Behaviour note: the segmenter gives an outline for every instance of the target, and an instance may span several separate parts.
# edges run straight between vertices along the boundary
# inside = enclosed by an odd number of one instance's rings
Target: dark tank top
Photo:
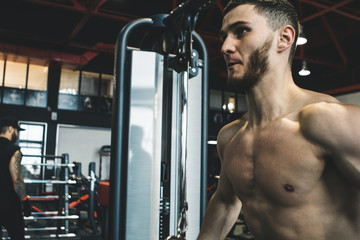
[[[10,174],[9,165],[11,159],[15,152],[21,148],[12,143],[6,138],[0,137],[0,210],[5,210],[11,207],[18,206],[19,198],[15,191],[13,186],[13,182]]]

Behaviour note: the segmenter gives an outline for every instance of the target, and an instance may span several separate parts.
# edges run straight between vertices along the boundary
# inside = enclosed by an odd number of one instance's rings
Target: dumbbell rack
[[[59,200],[59,206],[57,211],[32,212],[31,216],[24,217],[25,222],[25,226],[31,221],[35,222],[39,220],[53,220],[57,221],[57,226],[51,227],[25,227],[25,234],[25,239],[49,239],[54,238],[58,239],[69,238],[76,238],[76,234],[70,232],[69,225],[70,220],[79,220],[79,215],[69,215],[69,184],[76,184],[76,180],[71,180],[69,176],[69,168],[75,166],[75,164],[69,164],[69,154],[63,154],[60,156],[37,156],[31,155],[26,157],[39,157],[43,159],[61,159],[61,163],[38,163],[35,164],[31,163],[21,165],[33,165],[45,167],[57,167],[61,169],[60,179],[55,180],[39,179],[24,179],[25,184],[57,184],[63,186],[63,197],[61,194],[57,195],[37,196],[29,196],[29,201],[36,201]],[[6,237],[2,237],[3,240],[7,239]]]

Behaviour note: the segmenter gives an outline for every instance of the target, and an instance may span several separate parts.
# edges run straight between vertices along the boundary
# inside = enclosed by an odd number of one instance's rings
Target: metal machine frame
[[[186,190],[186,151],[187,137],[184,133],[187,129],[188,114],[183,112],[187,105],[187,89],[188,81],[192,73],[198,74],[198,67],[202,68],[201,87],[201,112],[199,113],[201,118],[201,159],[199,159],[201,167],[199,171],[201,186],[199,194],[200,200],[199,225],[201,225],[201,220],[205,212],[206,204],[207,162],[208,89],[207,76],[208,69],[207,64],[208,58],[206,48],[200,36],[191,30],[189,30],[186,42],[191,44],[190,48],[185,47],[185,55],[180,56],[180,62],[187,57],[185,70],[179,63],[179,57],[176,53],[174,58],[170,52],[160,52],[164,57],[164,68],[173,68],[182,79],[182,89],[173,90],[173,88],[166,85],[173,79],[167,79],[168,77],[173,78],[172,74],[164,74],[163,87],[163,93],[165,98],[169,91],[178,91],[181,105],[176,107],[182,111],[181,117],[176,120],[168,119],[174,116],[173,110],[167,101],[163,101],[162,130],[162,139],[166,139],[168,144],[176,138],[182,137],[180,149],[168,149],[162,146],[161,157],[161,179],[170,174],[170,166],[163,160],[173,156],[175,151],[181,151],[180,158],[173,167],[178,171],[178,176],[170,176],[173,181],[179,181],[174,185],[169,184],[168,188],[180,186],[180,198],[177,201],[176,206],[172,206],[175,215],[186,221],[186,214],[182,215],[184,211],[187,211],[186,192],[181,190]],[[129,40],[136,30],[145,28],[150,29],[162,25],[165,16],[156,16],[151,19],[149,18],[136,20],[125,26],[119,34],[116,44],[115,65],[115,86],[114,91],[113,114],[110,185],[110,193],[109,236],[106,238],[111,240],[126,239],[127,194],[128,188],[129,147],[131,83],[129,68],[130,64],[128,56],[132,50],[129,45]],[[167,199],[161,198],[159,203],[160,209],[159,215],[168,207],[168,203]],[[201,62],[193,60],[196,52],[192,50],[192,46],[193,42],[197,45]],[[176,234],[173,230],[167,229],[164,233],[160,234],[160,239],[164,239],[168,234]],[[188,227],[183,223],[179,223],[185,226],[178,226],[179,233],[179,237],[184,238],[186,229],[182,232],[181,227]],[[171,133],[170,125],[177,125],[176,133]],[[166,39],[163,43],[171,42],[172,39]],[[165,27],[166,31],[173,31]],[[170,36],[166,32],[165,36]],[[170,223],[174,228],[174,223]],[[164,231],[163,228],[158,231]],[[164,188],[161,192],[163,195]],[[172,179],[177,177],[177,180]]]

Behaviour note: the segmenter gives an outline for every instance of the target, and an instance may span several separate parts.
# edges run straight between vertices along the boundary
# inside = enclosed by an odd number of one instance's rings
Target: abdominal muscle
[[[301,189],[297,188],[300,192],[286,192],[285,188],[274,191],[273,195],[266,191],[262,191],[260,187],[256,186],[250,195],[246,194],[242,196],[238,191],[238,195],[243,205],[242,210],[247,224],[251,232],[254,236],[256,240],[337,240],[341,239],[346,240],[353,240],[360,239],[360,199],[359,194],[347,194],[347,191],[354,191],[346,187],[340,190],[343,187],[335,186],[332,190],[336,192],[335,194],[330,194],[326,181],[320,180],[312,190],[306,193],[301,193]],[[282,190],[283,194],[279,194]]]
[[[360,191],[347,182],[332,163],[331,159],[325,159],[318,150],[303,138],[296,128],[289,128],[283,129],[268,132],[279,134],[268,134],[266,130],[256,136],[250,132],[236,136],[228,143],[223,156],[223,163],[222,167],[233,188],[235,193],[242,202],[242,211],[251,232],[257,240],[360,240]]]
[[[258,150],[255,154],[247,149],[252,149],[244,137],[239,140],[229,144],[224,154],[223,166],[225,174],[231,183],[235,193],[242,202],[242,211],[251,232],[257,240],[360,240],[360,191],[346,181],[329,159],[320,158],[316,152],[312,150],[311,146],[306,146],[307,151],[290,146],[305,146],[301,139],[289,141],[280,143],[276,141],[267,141],[267,144],[255,144]],[[240,152],[238,146],[245,146]],[[292,149],[288,153],[285,149]]]
[[[251,201],[249,198],[249,202],[243,203],[243,211],[247,225],[254,236],[256,240],[300,240],[304,239],[308,240],[312,239],[317,240],[328,240],[331,238],[326,238],[327,233],[324,228],[329,227],[324,225],[324,220],[329,221],[329,218],[324,214],[322,207],[318,208],[310,205],[288,207],[278,206],[264,200]]]

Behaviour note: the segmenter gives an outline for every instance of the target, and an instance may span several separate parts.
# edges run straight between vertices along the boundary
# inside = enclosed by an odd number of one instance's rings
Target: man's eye
[[[236,37],[237,38],[239,39],[243,37],[248,31],[248,29],[244,28],[241,28],[237,29],[234,33]]]

